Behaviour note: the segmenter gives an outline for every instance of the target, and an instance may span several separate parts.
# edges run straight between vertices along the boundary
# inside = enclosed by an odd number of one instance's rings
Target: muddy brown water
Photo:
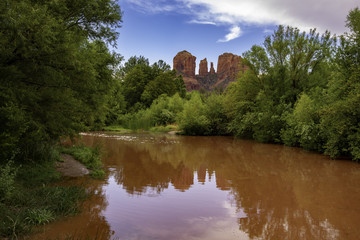
[[[63,239],[67,237],[71,239],[227,239],[360,239],[360,165],[350,161],[333,161],[322,155],[280,145],[262,144],[244,140],[235,140],[230,137],[190,137],[161,134],[154,135],[144,134],[85,133],[82,140],[85,144],[90,146],[101,144],[104,151],[103,163],[107,173],[105,180],[92,180],[87,177],[68,179],[68,183],[83,185],[94,194],[84,205],[80,214],[57,221],[39,229],[33,239]]]

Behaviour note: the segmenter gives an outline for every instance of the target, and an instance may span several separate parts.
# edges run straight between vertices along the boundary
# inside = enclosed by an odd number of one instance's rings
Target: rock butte
[[[212,90],[216,88],[226,88],[230,82],[235,81],[236,77],[239,72],[244,72],[249,68],[243,64],[241,56],[235,55],[231,53],[225,53],[219,56],[218,59],[217,71],[215,72],[214,66],[212,61],[211,64],[210,71],[208,71],[208,63],[206,58],[200,61],[199,68],[199,74],[197,75],[195,74],[196,62],[196,57],[190,53],[184,50],[180,52],[174,57],[173,62],[173,67],[177,72],[178,74],[182,74],[186,87],[188,91],[194,90],[198,90],[202,88],[209,90]]]

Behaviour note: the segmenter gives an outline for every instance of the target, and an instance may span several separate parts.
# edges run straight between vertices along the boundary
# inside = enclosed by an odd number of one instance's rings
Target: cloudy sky
[[[320,33],[328,30],[334,34],[341,34],[346,31],[345,22],[348,12],[355,7],[360,7],[359,0],[237,0],[118,0],[123,12],[123,26],[120,30],[120,37],[118,43],[117,52],[124,56],[125,60],[132,56],[145,56],[152,63],[161,59],[172,66],[172,60],[178,51],[186,50],[197,57],[197,62],[206,57],[209,62],[214,62],[216,69],[217,56],[225,52],[229,52],[240,55],[251,48],[252,44],[262,44],[265,36],[271,34],[279,24],[297,27],[305,31],[315,27]]]

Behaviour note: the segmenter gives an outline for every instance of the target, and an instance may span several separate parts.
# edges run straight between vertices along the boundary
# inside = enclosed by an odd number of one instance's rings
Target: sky
[[[215,70],[218,56],[226,52],[241,55],[255,44],[259,45],[263,43],[265,36],[269,35],[280,25],[287,25],[296,27],[303,31],[316,28],[318,32],[323,33],[327,30],[334,34],[340,35],[347,31],[345,25],[346,17],[350,10],[360,6],[360,0],[237,0],[117,0],[123,13],[122,26],[119,30],[120,34],[115,51],[121,54],[124,58],[123,63],[131,56],[143,56],[149,59],[151,64],[161,59],[172,67],[173,63],[173,57],[182,50],[186,50],[196,57],[196,72],[198,72],[200,60],[207,58],[210,68],[210,62],[214,62]]]

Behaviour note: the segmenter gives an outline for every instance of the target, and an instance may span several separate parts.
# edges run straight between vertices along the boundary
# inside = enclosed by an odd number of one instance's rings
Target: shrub
[[[183,131],[184,134],[189,135],[209,135],[209,128],[210,122],[205,115],[205,106],[202,101],[199,93],[193,92],[191,98],[189,101],[184,104],[184,110],[180,113],[178,117],[179,129]]]
[[[0,202],[9,198],[14,190],[15,186],[14,187],[15,178],[17,173],[17,169],[12,165],[14,164],[12,160],[5,164],[7,165],[1,167],[0,172]]]

